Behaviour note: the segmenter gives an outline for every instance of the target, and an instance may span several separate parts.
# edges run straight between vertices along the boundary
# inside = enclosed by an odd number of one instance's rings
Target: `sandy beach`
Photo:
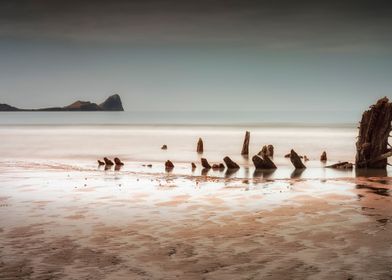
[[[117,171],[68,165],[7,161],[0,164],[0,279],[392,279],[392,200],[390,195],[392,184],[390,177],[360,177],[317,179],[270,179],[256,176],[249,179],[166,173]]]
[[[0,0],[0,280],[392,280],[392,0],[281,0],[277,1],[231,0],[82,0]]]

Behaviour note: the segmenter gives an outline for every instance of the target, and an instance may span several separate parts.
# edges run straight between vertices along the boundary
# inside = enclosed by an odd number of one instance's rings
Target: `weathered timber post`
[[[250,132],[248,131],[246,131],[243,145],[241,153],[241,155],[249,155],[249,146],[250,136]]]
[[[204,150],[203,145],[203,141],[200,137],[197,144],[197,153],[203,153]]]
[[[378,100],[376,104],[371,106],[370,109],[364,112],[360,123],[358,139],[356,143],[356,168],[370,168],[385,169],[388,163],[388,157],[392,156],[392,149],[388,145],[388,139],[391,131],[392,113],[392,104],[387,97],[381,98],[383,99]]]

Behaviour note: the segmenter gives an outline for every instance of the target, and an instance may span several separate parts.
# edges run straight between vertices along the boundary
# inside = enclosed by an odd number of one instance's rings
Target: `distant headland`
[[[22,109],[6,104],[0,104],[0,111],[124,111],[122,104],[121,97],[117,94],[108,97],[103,103],[99,104],[93,103],[89,101],[77,101],[67,106],[63,107],[55,107],[36,109]]]

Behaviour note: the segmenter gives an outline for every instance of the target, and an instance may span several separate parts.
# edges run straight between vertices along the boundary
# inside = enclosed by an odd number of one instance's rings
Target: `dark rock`
[[[327,161],[327,156],[326,151],[323,151],[323,152],[320,157],[320,161],[324,162]]]
[[[19,111],[21,110],[17,108],[9,105],[7,104],[0,104],[0,111]]]
[[[207,159],[203,158],[201,158],[201,163],[202,167],[206,169],[210,169],[211,167],[212,166],[208,163]]]
[[[101,161],[102,160],[97,160],[99,166],[105,165],[105,162]]]
[[[160,148],[163,150],[167,150],[167,145],[165,144]]]
[[[124,111],[121,100],[120,95],[116,94],[109,97],[106,101],[99,105],[95,103],[88,101],[77,101],[67,106],[61,107],[40,108],[38,109],[21,109],[5,104],[0,104],[0,111]]]
[[[115,94],[109,97],[102,103],[98,106],[104,111],[124,111],[121,99],[119,95],[117,94]]]
[[[249,148],[250,136],[250,132],[248,131],[246,131],[244,140],[242,149],[241,154],[242,155],[248,155],[249,153]]]
[[[310,160],[309,159],[306,155],[305,155],[304,154],[303,158],[305,162]]]
[[[302,162],[301,158],[298,155],[294,150],[291,150],[290,157],[290,159],[292,163],[296,169],[305,169],[306,167]]]
[[[170,170],[174,168],[174,164],[169,160],[168,159],[165,163],[165,168],[166,170]]]
[[[114,165],[113,161],[112,161],[106,157],[104,157],[104,159],[105,165],[110,166]]]
[[[152,168],[152,164],[147,164],[148,169],[149,168]]]
[[[256,155],[252,157],[252,160],[254,164],[256,169],[274,169],[278,168],[276,166],[270,158],[269,156],[262,156]]]
[[[115,157],[114,160],[115,165],[120,165],[121,166],[125,164],[122,162],[121,161],[119,158]]]
[[[291,154],[289,154],[291,153],[287,154],[283,157],[287,158],[290,158]]]
[[[64,106],[64,111],[101,111],[101,108],[95,103],[94,103],[87,101],[77,101],[65,107]]]
[[[225,165],[222,163],[219,164],[219,169],[221,170],[225,169]]]
[[[233,161],[227,156],[223,158],[224,162],[226,165],[228,169],[238,169],[241,167],[238,164]]]
[[[191,164],[192,168],[193,169],[191,170],[196,169],[196,164],[192,162]]]
[[[204,149],[203,145],[203,141],[200,137],[197,144],[197,153],[203,153]]]

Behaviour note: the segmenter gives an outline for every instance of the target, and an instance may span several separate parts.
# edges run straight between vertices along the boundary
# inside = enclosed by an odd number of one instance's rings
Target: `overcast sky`
[[[130,111],[231,110],[362,110],[382,96],[392,97],[392,1],[353,0],[307,1],[280,0],[274,1],[209,1],[161,0],[127,1],[5,0],[0,2],[0,102],[27,108],[66,105],[77,99],[100,102],[113,92],[121,94],[125,108]]]

